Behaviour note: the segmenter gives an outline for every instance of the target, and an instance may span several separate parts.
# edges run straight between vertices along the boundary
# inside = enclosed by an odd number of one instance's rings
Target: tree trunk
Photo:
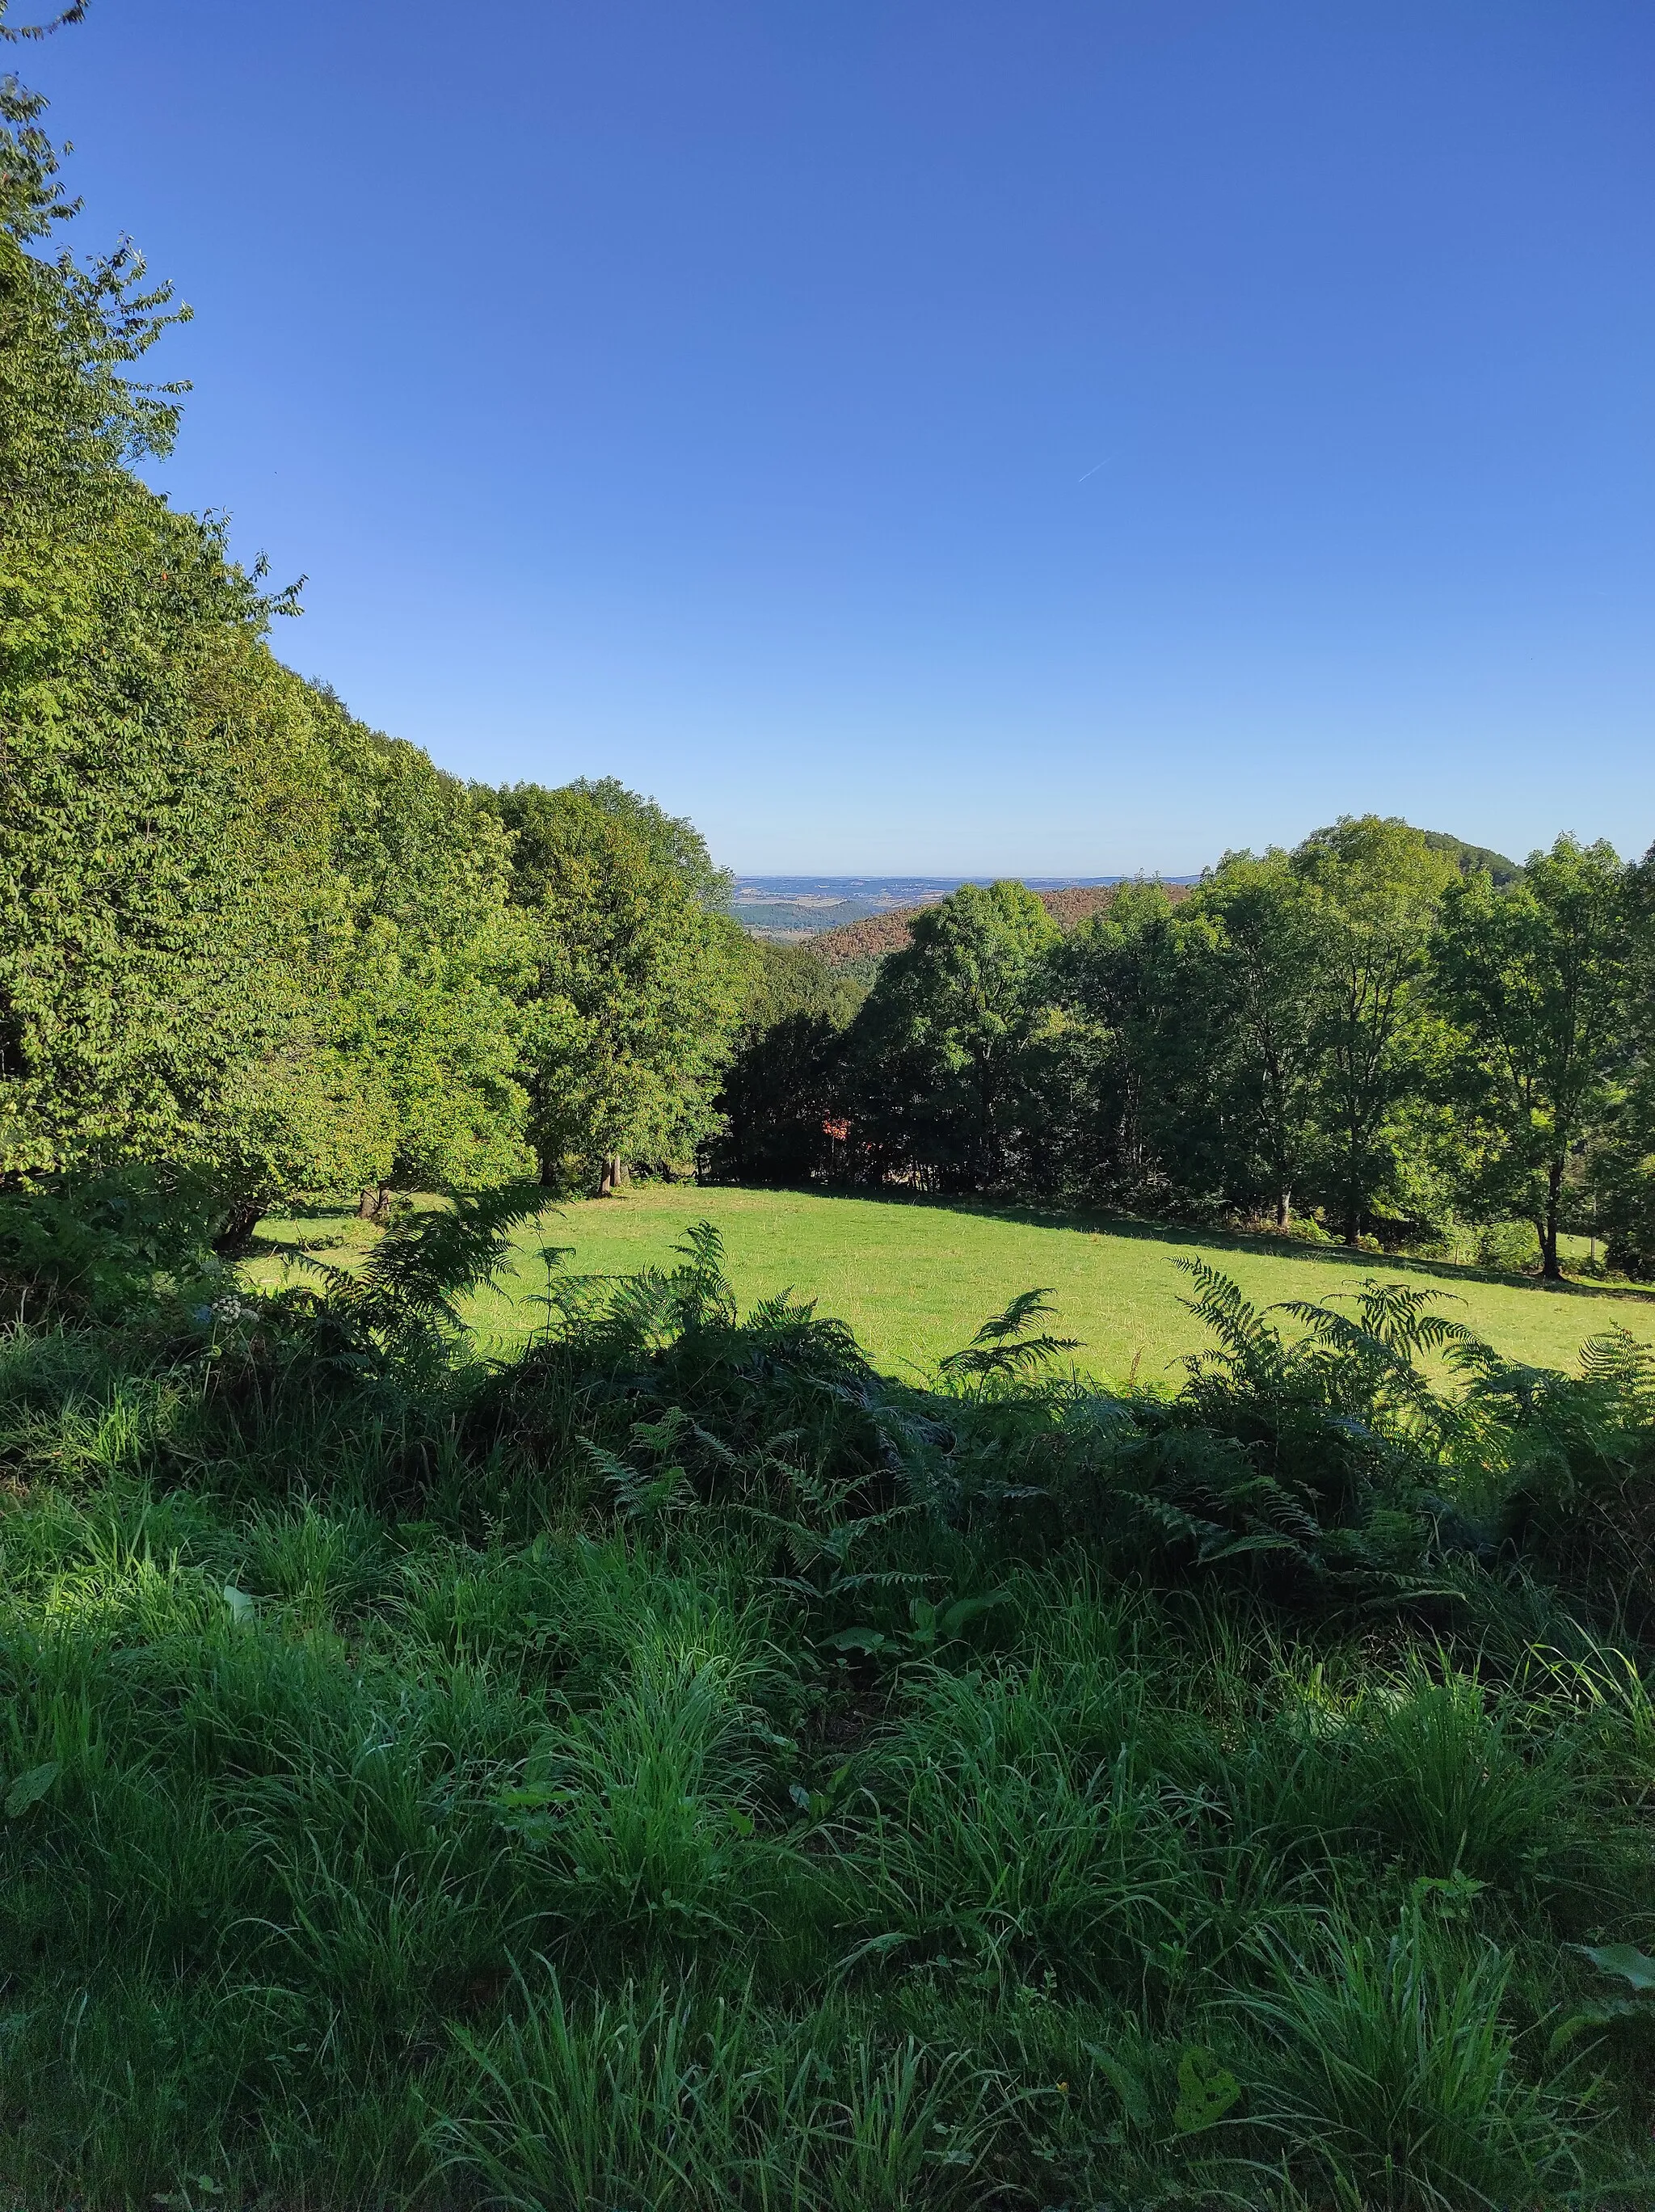
[[[978,1072],[979,1096],[979,1126],[977,1146],[977,1177],[979,1188],[992,1188],[997,1178],[997,1161],[996,1156],[993,1081],[991,1070],[985,1060],[979,1055]]]
[[[1553,1161],[1549,1168],[1546,1209],[1541,1229],[1543,1279],[1549,1281],[1561,1280],[1561,1273],[1558,1253],[1559,1219],[1561,1210],[1561,1194],[1564,1164],[1560,1158]]]
[[[220,1256],[237,1256],[246,1250],[258,1222],[265,1209],[263,1197],[255,1196],[236,1201],[232,1205],[226,1220],[213,1240],[212,1249]]]
[[[1286,1234],[1290,1231],[1292,1220],[1291,1191],[1282,1190],[1277,1194],[1276,1204],[1276,1226],[1278,1233]]]
[[[620,1154],[605,1155],[601,1164],[597,1194],[598,1197],[606,1197],[613,1194],[624,1185],[627,1178],[624,1159]]]

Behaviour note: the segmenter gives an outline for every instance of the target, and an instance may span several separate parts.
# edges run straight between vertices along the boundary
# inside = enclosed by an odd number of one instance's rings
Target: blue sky
[[[167,489],[178,502],[230,510],[237,548],[311,580],[277,650],[451,769],[488,779],[615,774],[701,823],[718,859],[743,871],[1188,872],[1229,846],[1291,840],[1343,811],[1388,811],[1519,854],[1566,828],[1640,850],[1655,836],[1655,12],[1637,0],[96,0],[87,25],[17,57],[76,151],[85,247],[128,230],[197,310],[162,362],[197,384]]]

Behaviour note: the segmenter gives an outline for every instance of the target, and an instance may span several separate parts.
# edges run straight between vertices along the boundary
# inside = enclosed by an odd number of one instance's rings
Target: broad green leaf
[[[870,1627],[857,1626],[846,1629],[820,1640],[817,1648],[822,1650],[873,1655],[888,1648],[892,1639],[883,1632]]]
[[[1655,1992],[1655,1960],[1630,1946],[1622,1944],[1602,1947],[1574,1946],[1602,1972],[1624,1980],[1639,1992]]]
[[[1210,1565],[1246,1554],[1294,1550],[1298,1548],[1290,1538],[1269,1534],[1258,1534],[1240,1537],[1221,1543],[1211,1548],[1203,1546],[1199,1555],[1203,1565]]]
[[[1585,2007],[1559,2025],[1549,2040],[1547,2053],[1554,2057],[1585,2030],[1609,2025],[1617,2019],[1631,2016],[1645,2015],[1645,2009],[1633,1999],[1616,1999],[1604,2003]]]
[[[1149,2128],[1153,2116],[1149,2088],[1142,2075],[1114,2054],[1088,2042],[1082,2048],[1115,2091],[1128,2122],[1139,2128]]]
[[[7,1792],[4,1802],[5,1817],[9,1820],[17,1818],[45,1796],[60,1772],[59,1764],[49,1761],[25,1772],[14,1780]]]
[[[1010,1603],[1009,1594],[1002,1590],[991,1593],[957,1599],[942,1613],[939,1626],[944,1637],[956,1637],[969,1624]]]
[[[1205,2051],[1193,2047],[1185,2051],[1178,2067],[1179,2101],[1173,2116],[1174,2129],[1181,2133],[1193,2133],[1211,2126],[1233,2107],[1242,2094],[1241,2087],[1233,2074],[1218,2063]]]

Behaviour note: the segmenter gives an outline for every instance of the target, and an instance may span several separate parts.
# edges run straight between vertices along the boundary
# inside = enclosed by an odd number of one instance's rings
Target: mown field
[[[1348,1297],[1370,1275],[1413,1281],[1445,1293],[1444,1310],[1480,1332],[1505,1356],[1540,1365],[1571,1365],[1585,1338],[1616,1327],[1655,1342],[1655,1299],[1584,1284],[1548,1289],[1535,1282],[1328,1249],[1222,1237],[1117,1221],[1088,1225],[953,1204],[658,1184],[636,1187],[621,1199],[566,1203],[517,1238],[514,1265],[467,1306],[481,1341],[490,1350],[507,1351],[535,1327],[546,1284],[543,1245],[568,1246],[564,1268],[614,1274],[666,1263],[689,1223],[707,1218],[720,1229],[736,1291],[748,1304],[791,1287],[849,1325],[876,1364],[892,1372],[925,1368],[967,1341],[982,1320],[1028,1286],[1051,1286],[1061,1334],[1078,1340],[1077,1364],[1102,1379],[1171,1380],[1174,1362],[1206,1340],[1182,1301],[1191,1286],[1175,1261],[1202,1256],[1234,1275],[1248,1297],[1259,1304]],[[345,1215],[266,1222],[267,1240],[305,1242],[334,1260],[372,1242],[373,1233]],[[269,1257],[253,1264],[256,1277],[273,1281],[278,1273]]]

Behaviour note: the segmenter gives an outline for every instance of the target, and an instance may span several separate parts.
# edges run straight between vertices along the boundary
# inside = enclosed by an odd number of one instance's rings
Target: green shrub
[[[136,1165],[94,1176],[39,1177],[25,1190],[0,1192],[0,1320],[18,1322],[111,1321],[149,1307],[159,1292],[239,1300],[211,1247],[223,1215],[222,1203],[206,1183]]]

